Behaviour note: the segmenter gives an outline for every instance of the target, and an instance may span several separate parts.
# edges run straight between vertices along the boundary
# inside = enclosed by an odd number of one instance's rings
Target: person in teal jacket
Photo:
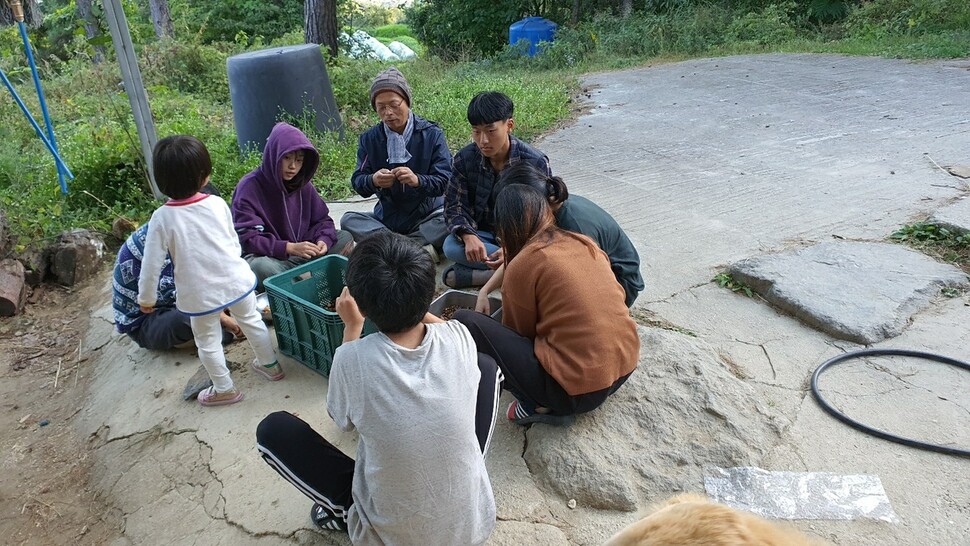
[[[546,195],[554,212],[557,227],[588,236],[606,253],[617,281],[624,290],[626,307],[631,307],[645,286],[640,271],[640,257],[634,245],[612,216],[590,200],[578,195],[570,195],[562,178],[547,175],[526,162],[507,167],[503,172],[496,188],[496,194],[510,184],[522,184],[530,186]],[[500,267],[480,292],[476,308],[483,312],[490,312],[487,294],[501,287],[505,267]]]

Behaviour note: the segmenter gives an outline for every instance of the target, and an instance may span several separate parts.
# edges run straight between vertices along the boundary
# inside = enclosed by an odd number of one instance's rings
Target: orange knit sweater
[[[608,258],[589,237],[557,230],[550,235],[540,235],[528,244],[507,264],[503,288],[503,323],[519,333],[534,340],[535,353],[543,368],[572,396],[593,392],[609,387],[618,379],[636,369],[639,356],[639,339],[635,324],[624,302],[625,294],[612,272]]]

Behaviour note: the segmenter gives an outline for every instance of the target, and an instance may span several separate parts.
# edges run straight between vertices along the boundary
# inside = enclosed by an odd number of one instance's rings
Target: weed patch
[[[722,288],[726,288],[736,293],[742,293],[749,297],[753,297],[754,293],[751,287],[733,278],[731,274],[727,272],[723,272],[716,275],[712,280]]]
[[[970,233],[958,233],[943,227],[923,222],[904,226],[889,236],[891,240],[906,244],[931,256],[958,266],[970,274]]]

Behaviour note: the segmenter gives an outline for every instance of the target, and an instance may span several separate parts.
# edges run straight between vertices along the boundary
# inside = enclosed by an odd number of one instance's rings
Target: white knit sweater
[[[150,221],[139,280],[138,303],[143,306],[154,306],[158,280],[166,254],[170,254],[174,267],[174,275],[177,294],[176,308],[189,315],[201,315],[217,312],[241,299],[253,291],[256,285],[256,277],[245,260],[241,256],[241,247],[233,225],[230,209],[220,197],[202,194],[181,200],[170,200],[154,212]]]

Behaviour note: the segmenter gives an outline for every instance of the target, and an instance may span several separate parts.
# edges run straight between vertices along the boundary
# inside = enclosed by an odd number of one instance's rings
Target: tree
[[[167,0],[149,0],[149,5],[151,14],[151,18],[158,38],[170,38],[174,37],[174,29]]]
[[[336,0],[304,0],[304,17],[305,43],[310,43],[324,45],[332,57],[336,57],[338,52],[337,33],[337,11]]]
[[[83,23],[86,39],[90,42],[100,34],[100,31],[97,20],[92,12],[92,0],[76,0],[76,11],[78,17]],[[94,63],[98,64],[102,62],[104,58],[104,47],[97,43],[94,47],[95,54],[93,59]]]
[[[24,13],[24,20],[27,25],[34,28],[38,27],[42,24],[43,15],[38,4],[37,0],[21,0]],[[12,8],[8,5],[8,1],[0,0],[0,26],[4,26],[16,23],[13,14]]]
[[[631,15],[633,10],[633,4],[632,0],[621,0],[621,16],[625,18]]]

